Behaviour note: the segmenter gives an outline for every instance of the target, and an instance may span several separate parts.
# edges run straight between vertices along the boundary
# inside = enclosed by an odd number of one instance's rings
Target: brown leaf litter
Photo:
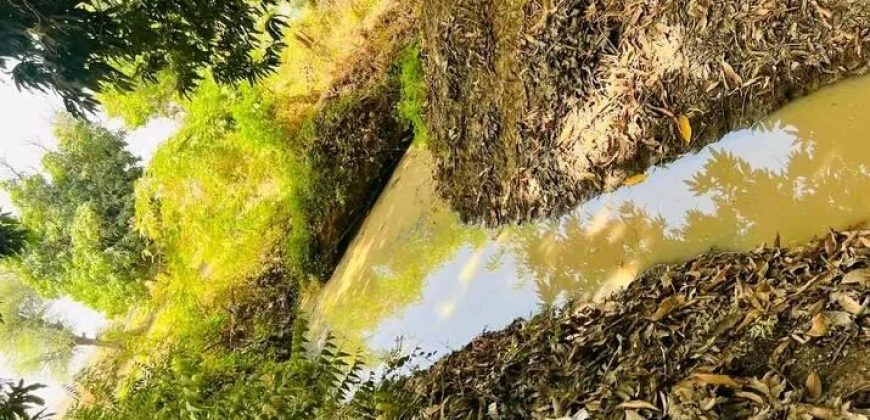
[[[865,309],[870,300],[870,287],[866,277],[870,263],[870,230],[856,230],[831,234],[796,250],[767,247],[744,253],[712,253],[681,264],[656,267],[607,300],[593,304],[575,304],[515,323],[503,331],[486,334],[403,383],[409,394],[407,403],[418,418],[556,418],[563,417],[604,419],[641,418],[706,419],[866,419],[870,412],[870,323]]]
[[[748,126],[793,99],[848,76],[866,73],[870,59],[870,2],[863,0],[645,0],[438,0],[424,2],[421,19],[429,99],[427,120],[432,137],[431,146],[438,159],[439,191],[464,218],[493,224],[528,219],[565,210],[592,196],[619,186],[626,178],[654,164],[668,161],[718,139],[729,130]]]

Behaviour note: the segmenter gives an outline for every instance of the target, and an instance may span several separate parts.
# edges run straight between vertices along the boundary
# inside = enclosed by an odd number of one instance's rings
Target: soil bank
[[[751,124],[786,103],[821,86],[867,70],[870,50],[870,2],[859,0],[714,1],[710,0],[499,0],[438,0],[425,3],[421,18],[428,90],[428,123],[432,149],[438,160],[438,191],[464,219],[494,224],[525,220],[561,212],[601,192],[611,190],[652,164],[668,161],[719,138],[728,131]]]
[[[783,249],[776,244],[747,253],[711,253],[681,264],[652,268],[621,292],[598,304],[577,304],[514,323],[505,330],[484,335],[404,383],[410,418],[554,418],[558,417],[631,419],[667,417],[679,419],[722,418],[865,418],[870,412],[870,320],[867,316],[870,299],[870,230],[835,231],[801,248]]]

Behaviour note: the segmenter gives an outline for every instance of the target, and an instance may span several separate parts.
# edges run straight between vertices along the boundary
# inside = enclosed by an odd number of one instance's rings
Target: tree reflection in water
[[[366,223],[387,226],[379,230],[361,231],[360,244],[367,244],[352,278],[337,276],[323,290],[317,311],[324,324],[357,348],[385,351],[398,336],[410,337],[410,345],[443,351],[459,347],[485,328],[496,329],[543,306],[555,305],[567,298],[586,299],[602,296],[632,280],[640,271],[654,264],[681,261],[712,249],[737,250],[753,248],[780,235],[784,245],[803,242],[830,229],[860,224],[870,216],[870,155],[866,148],[870,124],[860,113],[870,107],[870,78],[847,81],[789,106],[755,128],[734,133],[721,142],[663,168],[654,169],[646,182],[602,196],[559,219],[493,232],[463,226],[436,199],[427,175],[432,159],[419,151],[408,169],[397,171],[396,194],[386,192]],[[395,214],[396,202],[409,214],[407,219]],[[378,209],[392,202],[390,214]]]

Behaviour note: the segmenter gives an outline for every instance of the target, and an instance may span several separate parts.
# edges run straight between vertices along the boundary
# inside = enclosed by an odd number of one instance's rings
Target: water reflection
[[[870,138],[870,120],[862,117],[870,107],[870,77],[843,82],[785,108],[754,129],[735,132],[718,143],[666,167],[654,168],[644,183],[601,196],[559,219],[494,231],[464,226],[435,198],[431,177],[431,156],[416,149],[406,156],[330,283],[324,288],[313,311],[316,329],[330,329],[344,341],[347,350],[362,350],[373,355],[394,348],[399,337],[405,346],[443,353],[461,346],[485,329],[499,329],[517,317],[530,315],[544,306],[557,304],[567,298],[590,299],[602,296],[630,282],[640,271],[656,263],[681,261],[711,249],[735,250],[750,249],[780,236],[783,244],[801,243],[832,228],[841,228],[864,222],[870,215],[870,154],[865,144]]]

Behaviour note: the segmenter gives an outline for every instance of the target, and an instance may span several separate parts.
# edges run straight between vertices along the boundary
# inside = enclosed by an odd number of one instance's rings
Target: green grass
[[[428,143],[428,131],[425,121],[425,110],[427,94],[427,90],[424,78],[420,46],[418,42],[406,48],[399,57],[398,64],[401,87],[401,99],[397,106],[397,113],[402,122],[412,125],[414,132],[414,144],[422,146]]]

